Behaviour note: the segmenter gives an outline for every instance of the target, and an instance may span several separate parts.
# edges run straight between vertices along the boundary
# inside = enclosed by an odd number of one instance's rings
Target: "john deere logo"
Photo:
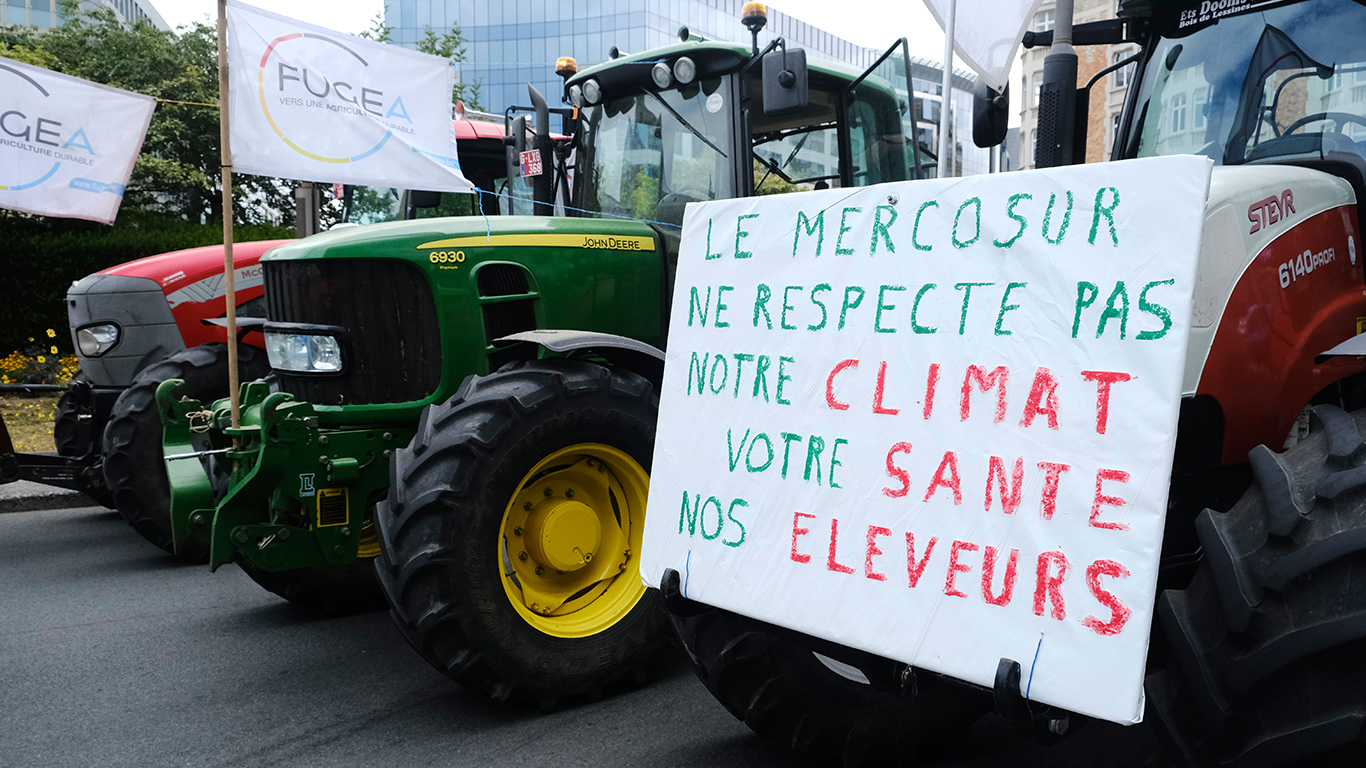
[[[83,127],[73,127],[35,110],[8,109],[0,113],[0,144],[23,151],[25,159],[18,164],[18,168],[6,168],[5,175],[14,174],[15,178],[0,178],[0,191],[19,191],[38,186],[52,177],[65,161],[87,166],[94,165],[94,151]],[[18,88],[32,87],[46,99],[52,95],[39,83],[20,70],[0,63],[0,93],[14,93]]]
[[[292,149],[316,161],[334,163],[350,163],[359,161],[379,151],[396,132],[414,134],[413,122],[400,95],[391,96],[377,83],[364,82],[361,78],[319,71],[314,63],[309,66],[290,64],[286,60],[298,62],[306,57],[311,62],[326,61],[327,45],[339,48],[368,70],[370,63],[357,52],[341,42],[324,36],[303,32],[281,36],[269,43],[261,59],[258,71],[258,94],[266,119],[279,138]],[[371,146],[357,145],[354,152],[339,151],[334,136],[315,130],[320,111],[339,116],[357,116],[381,124],[386,130]],[[328,146],[307,148],[287,135],[292,131],[298,136],[307,130],[332,142]]]
[[[300,484],[299,497],[311,497],[315,495],[315,473],[305,473],[299,476]]]

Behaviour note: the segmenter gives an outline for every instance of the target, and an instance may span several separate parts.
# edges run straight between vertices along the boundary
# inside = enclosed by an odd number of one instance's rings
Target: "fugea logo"
[[[306,32],[279,36],[269,43],[261,59],[257,78],[260,102],[269,125],[278,137],[292,149],[316,161],[335,163],[357,162],[379,151],[396,132],[411,135],[416,133],[412,119],[400,94],[389,98],[384,90],[363,81],[364,71],[356,72],[356,65],[368,69],[371,65],[360,53],[345,44],[325,36]],[[378,122],[384,134],[349,147],[335,135],[319,135],[316,129],[319,111],[343,118],[352,116]],[[319,61],[331,61],[331,75],[319,70]]]
[[[72,129],[61,121],[29,109],[12,108],[19,99],[10,95],[33,89],[45,99],[51,99],[50,92],[30,76],[16,68],[0,63],[0,92],[10,97],[0,103],[0,145],[16,149],[23,153],[17,167],[6,171],[15,175],[9,178],[0,177],[0,191],[20,191],[38,186],[54,176],[65,161],[90,166],[94,165],[95,152],[83,126]]]

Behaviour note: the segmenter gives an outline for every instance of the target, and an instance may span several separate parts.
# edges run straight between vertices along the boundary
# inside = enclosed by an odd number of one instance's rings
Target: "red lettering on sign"
[[[962,498],[957,459],[953,451],[947,451],[941,461],[923,500],[928,502],[937,489],[941,487],[949,488],[953,492],[955,505],[961,504]],[[947,478],[945,474],[946,468],[948,472]]]
[[[1008,605],[1012,598],[1017,575],[1018,549],[1012,549],[1008,559],[1001,592],[999,596],[993,596],[992,591],[995,567],[998,551],[995,547],[987,546],[984,551],[984,560],[982,574],[982,594],[984,601],[992,605],[1003,606]]]
[[[873,402],[873,412],[878,414],[895,415],[899,413],[899,409],[883,407],[883,401],[885,385],[886,361],[882,361],[879,368]]]
[[[1131,474],[1123,471],[1108,469],[1098,469],[1095,485],[1095,493],[1088,523],[1091,527],[1115,530],[1128,530],[1129,525],[1119,522],[1102,522],[1098,520],[1102,507],[1108,506],[1117,508],[1126,505],[1126,501],[1122,498],[1102,494],[1102,481],[1109,480],[1128,483]]]
[[[989,512],[992,506],[993,480],[998,488],[1004,514],[1012,514],[1019,506],[1023,484],[1023,458],[1018,458],[1014,464],[1011,480],[1013,487],[1008,488],[1003,459],[992,455],[989,460],[989,470],[986,487],[984,511]]]
[[[1062,552],[1053,551],[1040,554],[1037,561],[1036,572],[1036,588],[1033,601],[1033,610],[1036,615],[1043,616],[1046,602],[1051,603],[1051,617],[1057,620],[1063,620],[1066,616],[1065,606],[1060,587],[1069,572],[1070,566],[1068,560]],[[1055,565],[1058,573],[1051,573]]]
[[[934,389],[939,383],[939,363],[930,363],[930,371],[925,380],[925,418],[929,418],[930,414],[934,413]]]
[[[914,533],[906,532],[908,584],[909,588],[915,588],[924,572],[937,542],[937,537],[931,537],[922,557],[917,561],[915,553]]]
[[[954,541],[951,547],[950,557],[946,580],[944,593],[949,596],[966,597],[966,594],[956,589],[954,584],[957,573],[961,572],[965,573],[971,571],[971,566],[959,563],[958,559],[960,551],[976,551],[979,547],[971,542]]]
[[[1122,564],[1109,560],[1099,560],[1088,566],[1086,579],[1089,590],[1098,602],[1110,609],[1112,618],[1106,623],[1090,615],[1083,619],[1083,625],[1102,636],[1110,636],[1118,634],[1122,630],[1132,614],[1132,610],[1116,596],[1104,589],[1100,582],[1100,577],[1125,578],[1131,574]]]
[[[1047,520],[1051,520],[1056,509],[1059,480],[1061,473],[1069,470],[1071,465],[1049,462],[1039,462],[1038,467],[1046,472],[1044,485],[1042,493],[1042,505],[1041,518]]]
[[[836,400],[833,391],[833,385],[835,377],[840,373],[847,368],[857,368],[858,364],[858,359],[847,359],[837,364],[828,376],[826,384],[826,400],[829,407],[835,410],[848,410],[849,404]]]
[[[1055,430],[1059,429],[1058,420],[1057,379],[1047,367],[1038,367],[1024,410],[1020,426],[1025,427],[1031,426],[1036,415],[1046,415],[1049,428]]]
[[[1009,374],[1006,366],[997,366],[988,375],[977,365],[968,365],[961,390],[960,411],[960,421],[966,421],[970,414],[970,395],[974,383],[981,392],[987,392],[993,387],[997,387],[997,402],[993,421],[998,424],[1004,419],[1006,408],[1006,390]]]
[[[887,528],[873,525],[869,525],[867,531],[864,569],[866,578],[881,581],[887,580],[885,574],[874,571],[873,560],[874,556],[884,554],[877,544],[877,536],[890,536],[892,531]]]
[[[794,562],[803,563],[809,563],[812,556],[805,554],[798,553],[798,537],[810,533],[809,529],[800,526],[800,518],[815,519],[815,515],[798,512],[794,512],[790,557]]]
[[[853,568],[840,564],[835,560],[837,544],[838,526],[838,520],[832,517],[830,539],[828,551],[827,566],[828,570],[842,573],[851,574],[855,571]]]
[[[893,459],[894,455],[900,453],[908,453],[913,449],[910,442],[898,442],[889,449],[886,458],[886,469],[889,476],[901,482],[901,488],[897,489],[889,487],[883,489],[884,495],[893,498],[900,498],[907,495],[910,485],[910,479],[908,473],[894,464]]]
[[[1132,379],[1131,375],[1127,373],[1106,371],[1083,371],[1082,375],[1085,380],[1097,383],[1097,411],[1096,430],[1098,434],[1106,434],[1110,397],[1112,384],[1118,382],[1126,382]]]

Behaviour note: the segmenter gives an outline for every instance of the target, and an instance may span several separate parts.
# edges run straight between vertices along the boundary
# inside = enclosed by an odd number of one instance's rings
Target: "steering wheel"
[[[1333,120],[1336,124],[1332,134],[1343,135],[1341,130],[1343,123],[1350,122],[1359,124],[1366,128],[1366,117],[1344,112],[1320,112],[1300,118],[1285,128],[1280,135],[1284,136],[1292,133],[1297,129],[1316,121]]]

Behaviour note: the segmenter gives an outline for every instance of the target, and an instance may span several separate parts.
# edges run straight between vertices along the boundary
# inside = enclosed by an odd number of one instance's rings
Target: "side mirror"
[[[991,88],[984,82],[979,80],[974,89],[973,100],[973,140],[975,145],[981,148],[989,148],[1000,144],[1005,140],[1008,129],[1009,107],[1009,85],[999,92]]]
[[[436,208],[440,203],[441,197],[441,193],[436,191],[416,190],[409,190],[409,202],[410,206],[416,209],[423,209]]]
[[[803,110],[809,105],[808,76],[805,50],[800,48],[784,49],[770,51],[762,59],[763,109],[765,115],[781,115]]]

